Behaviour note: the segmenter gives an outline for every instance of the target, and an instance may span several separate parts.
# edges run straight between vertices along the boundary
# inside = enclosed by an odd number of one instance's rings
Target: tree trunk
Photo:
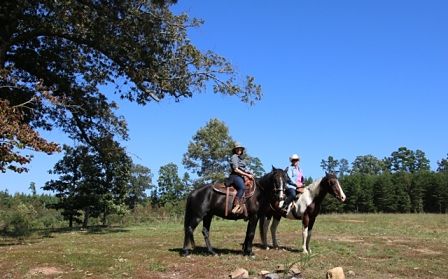
[[[69,228],[73,228],[73,215],[70,215],[69,218]]]
[[[86,208],[84,211],[84,215],[83,226],[81,227],[86,228],[87,228],[88,224],[89,214],[90,212],[89,208]]]
[[[106,226],[107,222],[107,215],[106,211],[103,212],[102,221],[102,225],[105,226]]]

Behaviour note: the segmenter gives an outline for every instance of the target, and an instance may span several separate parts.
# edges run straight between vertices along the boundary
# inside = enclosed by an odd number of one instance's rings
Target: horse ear
[[[329,174],[326,170],[325,172],[325,176],[328,176]]]
[[[275,168],[272,164],[272,172],[275,171]]]

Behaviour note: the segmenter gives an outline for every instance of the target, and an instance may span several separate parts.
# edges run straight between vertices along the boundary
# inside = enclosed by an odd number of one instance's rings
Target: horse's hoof
[[[243,254],[243,256],[252,256],[255,254],[251,251],[244,251]]]
[[[190,255],[189,251],[187,250],[182,250],[184,251],[180,254],[184,257],[189,257]]]

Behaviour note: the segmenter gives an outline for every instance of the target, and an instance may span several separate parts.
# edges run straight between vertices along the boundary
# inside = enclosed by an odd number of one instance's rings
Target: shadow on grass
[[[243,255],[243,251],[241,250],[227,249],[214,248],[214,250],[218,255]],[[209,250],[205,247],[197,246],[196,247],[193,251],[190,251],[190,255],[213,256],[214,256],[207,251]],[[171,252],[175,252],[182,256],[183,250],[182,248],[173,248],[168,250]]]
[[[295,248],[291,247],[283,246],[280,245],[279,247],[275,248],[273,246],[269,245],[269,249],[276,250],[282,250],[295,253],[301,253],[302,251],[302,249]],[[254,243],[253,246],[254,247],[255,247],[262,250],[266,250],[264,246],[262,244],[258,243]]]
[[[69,227],[62,228],[42,229],[34,229],[33,232],[43,236],[44,237],[51,237],[51,233],[52,234],[75,232],[82,232],[88,234],[105,234],[116,233],[129,232],[129,229],[128,229],[121,227],[107,226],[103,226],[97,225],[99,226],[90,226],[86,228],[78,227],[69,228]]]
[[[32,229],[29,234],[19,236],[13,233],[5,232],[0,233],[0,247],[7,246],[30,244],[38,243],[41,240],[45,238],[54,238],[53,234],[60,234],[74,232],[78,232],[87,234],[92,235],[99,234],[99,235],[103,234],[124,233],[129,232],[129,230],[122,227],[96,226],[89,226],[91,227],[83,228],[79,227],[71,228],[66,227],[64,228],[40,229]]]
[[[0,247],[13,246],[19,245],[23,245],[34,244],[39,242],[39,239],[17,239],[19,238],[7,239],[3,238],[3,240],[0,240]]]
[[[99,226],[94,226],[92,227],[88,227],[86,230],[88,234],[106,234],[119,233],[128,232],[131,230],[121,227],[117,227]]]

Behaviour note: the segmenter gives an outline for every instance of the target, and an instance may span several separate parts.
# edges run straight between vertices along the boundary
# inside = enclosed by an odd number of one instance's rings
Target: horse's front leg
[[[278,249],[279,247],[278,242],[276,237],[276,233],[278,226],[280,222],[280,218],[282,217],[274,217],[270,228],[271,232],[272,240],[274,249]]]
[[[262,215],[260,218],[260,226],[259,224],[260,235],[262,247],[264,249],[269,250],[269,248],[267,240],[267,233],[269,226],[269,225],[271,218],[266,216],[267,215]]]
[[[258,222],[258,218],[257,214],[254,214],[254,215],[250,217],[248,224],[246,233],[246,237],[243,246],[243,255],[248,256],[253,255],[252,250],[252,245],[255,234],[256,228]]]
[[[302,247],[303,253],[308,254],[309,252],[307,248],[309,248],[309,242],[308,227],[303,227],[302,234]]]
[[[315,218],[311,218],[308,225],[307,230],[307,236],[305,244],[306,248],[306,250],[309,252],[307,253],[311,253],[310,244],[310,242],[312,234],[313,227],[315,220]]]
[[[302,247],[303,253],[307,254],[310,252],[308,251],[309,245],[309,239],[308,230],[310,222],[310,219],[308,215],[306,213],[303,217],[302,222]]]

